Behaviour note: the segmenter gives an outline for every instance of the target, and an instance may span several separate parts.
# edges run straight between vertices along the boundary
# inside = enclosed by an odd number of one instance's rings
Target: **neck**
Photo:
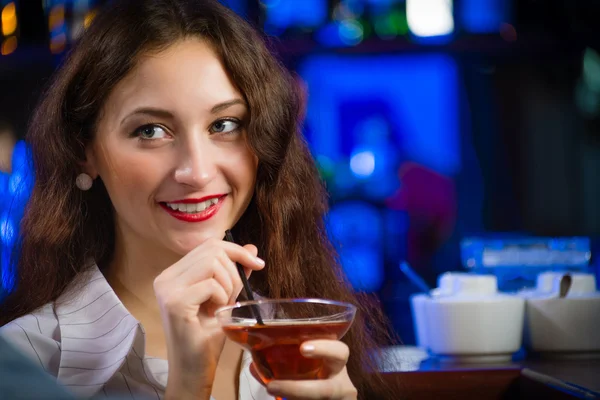
[[[136,234],[122,235],[122,228],[117,227],[116,232],[115,249],[113,258],[106,271],[106,279],[125,306],[139,321],[148,323],[148,319],[160,321],[159,311],[154,292],[153,283],[156,277],[165,269],[179,260],[181,256],[158,248],[158,246],[149,246],[141,240],[136,240]]]

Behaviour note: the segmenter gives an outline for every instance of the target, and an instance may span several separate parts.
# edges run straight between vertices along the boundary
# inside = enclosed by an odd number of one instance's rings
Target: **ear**
[[[93,179],[96,179],[98,176],[97,161],[93,147],[91,145],[86,148],[85,155],[85,160],[79,162],[80,167],[82,172],[86,173],[88,175]]]

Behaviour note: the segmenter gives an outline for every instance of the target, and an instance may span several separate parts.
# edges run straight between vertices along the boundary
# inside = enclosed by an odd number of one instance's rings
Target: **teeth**
[[[201,212],[210,207],[218,203],[219,199],[218,198],[214,198],[203,202],[188,204],[179,203],[175,204],[170,203],[166,203],[168,207],[176,211],[184,212],[189,213],[194,213]]]

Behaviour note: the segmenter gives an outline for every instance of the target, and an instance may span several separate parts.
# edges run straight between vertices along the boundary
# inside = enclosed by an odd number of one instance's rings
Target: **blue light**
[[[339,27],[338,23],[330,23],[323,26],[316,34],[316,40],[324,46],[327,47],[342,47],[346,45],[342,40],[339,34]]]
[[[11,263],[11,256],[17,236],[17,231],[15,226],[9,217],[8,213],[0,210],[1,214],[0,215],[0,298],[12,290],[14,283],[14,267]],[[5,194],[0,193],[0,197]]]
[[[66,26],[64,23],[61,25],[59,25],[54,28],[50,33],[50,37],[53,38],[54,38],[62,34],[65,34],[66,36]]]
[[[7,199],[6,193],[8,192],[8,184],[10,176],[4,172],[0,171],[0,210],[2,210]]]
[[[348,164],[344,163],[338,163],[335,168],[333,176],[334,190],[335,194],[342,197],[348,196],[352,194],[360,183],[357,178],[352,172]]]
[[[354,46],[362,42],[364,33],[362,25],[358,21],[352,20],[345,20],[341,21],[333,22],[325,25],[317,32],[316,37],[317,41],[326,47],[339,47]]]
[[[11,253],[9,248],[4,246],[0,246],[0,301],[11,291],[14,286],[15,277],[13,272],[13,268],[10,265],[11,257]]]
[[[366,178],[372,175],[375,169],[375,158],[374,154],[370,151],[365,151],[354,154],[351,158],[350,163],[350,167],[355,176],[362,178]]]
[[[398,2],[400,1],[398,0],[366,0],[366,2],[372,5],[381,6],[391,6],[393,3]]]
[[[50,9],[55,6],[58,5],[64,5],[69,4],[73,2],[73,0],[43,0],[43,5],[44,3],[45,8]]]
[[[338,164],[351,155],[345,152],[343,143],[350,133],[345,130],[349,128],[341,116],[342,105],[358,101],[380,103],[389,109],[388,124],[405,157],[446,175],[451,175],[460,169],[460,160],[458,105],[458,77],[456,64],[450,56],[440,54],[358,57],[326,55],[309,58],[298,70],[306,82],[310,93],[307,112],[307,125],[310,129],[309,140],[313,153],[325,156]]]
[[[329,213],[327,224],[330,236],[339,253],[341,263],[345,273],[354,289],[370,292],[378,290],[383,283],[384,275],[382,247],[382,221],[379,211],[373,206],[365,202],[343,202],[334,206]]]
[[[352,287],[356,290],[367,292],[373,292],[379,290],[383,283],[384,278],[383,267],[383,261],[381,253],[375,249],[366,247],[359,247],[344,250],[340,256],[342,264]]]
[[[281,0],[261,0],[260,2],[264,7],[269,8],[273,8],[278,6],[281,2]]]
[[[291,26],[312,27],[316,27],[321,25],[326,21],[328,14],[326,1],[322,0],[283,1],[281,0],[262,0],[261,2],[265,8],[267,16],[266,23],[267,27],[272,26],[281,29],[285,29]]]
[[[349,121],[348,126],[344,127],[343,131],[352,136],[354,140],[350,161],[350,168],[355,176],[361,180],[363,184],[361,190],[365,196],[373,200],[382,200],[391,195],[398,189],[399,183],[397,172],[402,160],[402,151],[393,138],[388,120],[392,117],[384,114],[380,115],[376,105],[358,104],[345,112],[356,117],[354,121]],[[376,113],[368,112],[367,107],[371,108]]]
[[[11,258],[12,252],[18,239],[19,231],[19,224],[23,215],[26,203],[29,198],[34,182],[34,174],[31,165],[31,157],[30,150],[24,141],[18,141],[12,153],[12,175],[0,174],[0,293],[0,297],[11,291],[14,285],[15,276]]]
[[[247,5],[247,1],[243,0],[220,0],[223,4],[232,10],[239,15],[245,18],[247,17],[248,8]]]
[[[363,14],[364,13],[365,5],[364,1],[360,0],[343,0],[341,3],[342,6],[355,17]]]
[[[381,237],[383,229],[381,217],[379,211],[372,205],[366,202],[352,201],[338,203],[332,207],[328,215],[327,225],[334,243],[339,243],[345,248],[365,246],[370,247],[375,247],[381,244]]]
[[[464,30],[471,33],[493,33],[498,32],[502,23],[510,23],[510,2],[503,0],[463,0],[457,3],[458,11],[458,17]]]
[[[8,186],[8,194],[12,196],[17,196],[23,193],[25,185],[25,180],[23,176],[19,173],[14,173],[10,175]]]
[[[8,183],[8,190],[6,194],[10,200],[11,212],[15,212],[17,216],[16,218],[20,218],[20,216],[30,195],[34,182],[34,177],[33,170],[30,165],[31,159],[30,151],[24,141],[18,141],[13,151],[12,162],[12,173],[9,178]]]
[[[15,241],[16,237],[16,230],[13,224],[7,214],[3,214],[5,215],[0,216],[0,243],[5,246],[9,247],[13,245]]]
[[[339,35],[343,43],[351,46],[357,44],[361,42],[363,38],[363,29],[362,25],[358,22],[353,20],[346,20],[339,23]]]
[[[24,141],[18,141],[15,146],[13,150],[11,165],[11,169],[13,173],[20,172],[18,173],[29,171],[31,166],[31,156],[29,148]]]

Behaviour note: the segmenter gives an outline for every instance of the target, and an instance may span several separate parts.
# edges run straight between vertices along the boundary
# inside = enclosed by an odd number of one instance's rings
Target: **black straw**
[[[237,270],[242,281],[244,289],[246,293],[246,297],[251,301],[254,301],[253,293],[245,274],[243,267],[238,263],[236,263]],[[255,305],[251,305],[251,310],[259,325],[264,325],[263,319],[262,319],[259,308]],[[232,243],[236,243],[235,242],[232,235],[230,230],[226,230],[225,235],[225,240]]]

